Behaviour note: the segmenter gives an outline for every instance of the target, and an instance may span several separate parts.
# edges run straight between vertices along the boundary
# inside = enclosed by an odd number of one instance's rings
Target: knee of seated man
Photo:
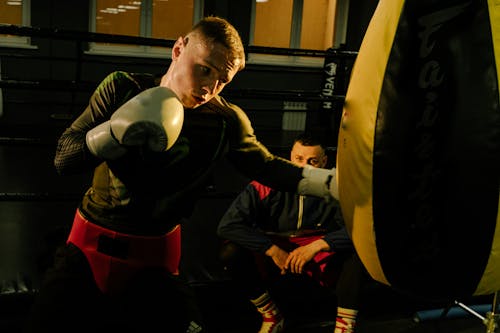
[[[243,257],[248,256],[247,251],[237,244],[233,242],[227,241],[222,244],[219,255],[221,261],[224,265],[228,265],[232,266],[241,260]]]

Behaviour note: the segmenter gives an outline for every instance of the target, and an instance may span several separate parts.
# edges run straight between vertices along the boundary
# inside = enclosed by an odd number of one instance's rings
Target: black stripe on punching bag
[[[492,245],[498,207],[500,158],[500,115],[496,68],[488,14],[487,1],[432,1],[412,0],[405,3],[399,22],[384,76],[376,122],[373,158],[373,219],[380,262],[388,281],[394,288],[424,296],[437,298],[472,294],[480,280],[487,262]]]
[[[336,140],[338,136],[338,129],[341,117],[343,101],[339,96],[345,96],[348,83],[348,79],[350,75],[356,54],[357,53],[345,51],[341,49],[327,48],[323,66],[323,76],[321,94],[322,99],[321,112],[323,123],[327,130],[326,135]]]

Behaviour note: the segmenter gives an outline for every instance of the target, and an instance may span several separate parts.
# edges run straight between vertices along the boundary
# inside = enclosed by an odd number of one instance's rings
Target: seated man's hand
[[[273,244],[265,253],[267,256],[271,257],[271,258],[276,265],[281,271],[281,275],[286,274],[285,264],[289,255],[289,253],[278,246]]]
[[[289,254],[285,264],[285,269],[297,274],[301,274],[306,264],[313,259],[318,252],[328,250],[329,248],[328,244],[322,239],[318,239],[306,245],[299,247],[295,249]]]

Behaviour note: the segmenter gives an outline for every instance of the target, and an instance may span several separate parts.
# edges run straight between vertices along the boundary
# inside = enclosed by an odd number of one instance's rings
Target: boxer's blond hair
[[[229,54],[233,61],[238,64],[238,72],[245,68],[245,50],[240,36],[236,28],[225,19],[214,16],[209,16],[200,20],[199,22],[195,24],[190,33],[188,33],[187,38],[191,34],[195,34],[199,33],[200,36],[208,42],[218,43],[229,49]]]

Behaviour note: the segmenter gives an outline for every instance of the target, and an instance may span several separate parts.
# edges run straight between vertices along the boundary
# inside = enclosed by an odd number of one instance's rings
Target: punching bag
[[[499,213],[500,163],[500,115],[499,80],[500,58],[500,2],[496,0],[453,1],[449,0],[380,0],[368,27],[353,68],[342,113],[338,142],[337,167],[340,201],[347,227],[359,256],[372,278],[402,292],[431,299],[437,299],[492,294],[500,289],[500,217]]]

